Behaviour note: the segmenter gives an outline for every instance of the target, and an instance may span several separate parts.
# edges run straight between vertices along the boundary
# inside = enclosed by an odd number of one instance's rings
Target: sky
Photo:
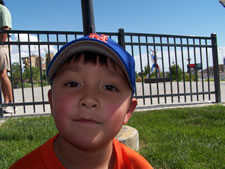
[[[169,34],[176,35],[186,35],[209,36],[213,33],[217,33],[217,38],[219,59],[220,63],[224,55],[225,58],[225,9],[219,2],[219,0],[173,0],[170,1],[166,0],[93,0],[94,14],[96,31],[101,32],[117,32],[119,28],[124,28],[125,32],[144,33]],[[83,31],[81,0],[12,0],[5,0],[5,3],[11,12],[13,21],[13,30],[38,30],[61,31]]]

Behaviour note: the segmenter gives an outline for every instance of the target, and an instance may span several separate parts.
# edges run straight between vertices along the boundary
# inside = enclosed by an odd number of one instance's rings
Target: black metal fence
[[[127,33],[122,29],[115,33],[111,32],[100,32],[108,35],[122,46],[135,58],[136,64],[136,81],[137,88],[135,96],[138,100],[138,106],[179,103],[194,102],[221,102],[219,76],[219,71],[216,36],[214,33],[209,37],[184,36],[153,34],[133,33]],[[14,103],[12,105],[16,110],[14,114],[29,114],[51,112],[48,104],[47,93],[50,87],[45,74],[47,65],[51,59],[61,46],[70,41],[83,36],[83,32],[42,31],[30,31],[12,30],[10,31],[3,31],[10,35],[10,40],[4,44],[9,46],[9,52],[11,68],[9,75],[12,83],[12,87]],[[1,108],[5,106],[1,98]],[[0,116],[3,116],[3,111],[0,111]]]

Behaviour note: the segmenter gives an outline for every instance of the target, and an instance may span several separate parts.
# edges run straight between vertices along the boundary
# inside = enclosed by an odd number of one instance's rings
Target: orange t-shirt
[[[22,158],[12,165],[9,169],[65,169],[64,167],[59,160],[56,155],[53,148],[54,142],[58,135],[56,135],[50,139],[45,143]],[[116,156],[116,160],[115,164],[114,169],[152,169],[151,165],[147,162],[147,160],[136,152],[125,145],[114,139],[113,141],[113,145],[115,150]]]

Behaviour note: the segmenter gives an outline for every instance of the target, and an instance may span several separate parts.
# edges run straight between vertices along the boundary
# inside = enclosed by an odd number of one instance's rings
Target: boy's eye
[[[112,92],[118,91],[118,89],[112,85],[105,85],[104,88],[109,91],[114,91]]]
[[[71,87],[80,87],[80,84],[74,81],[71,81],[66,83],[65,82],[64,86]]]

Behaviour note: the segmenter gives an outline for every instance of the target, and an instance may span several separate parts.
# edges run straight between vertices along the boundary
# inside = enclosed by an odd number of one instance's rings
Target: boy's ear
[[[123,124],[126,124],[128,122],[132,115],[137,105],[137,99],[136,98],[132,98],[129,108],[125,116]]]

